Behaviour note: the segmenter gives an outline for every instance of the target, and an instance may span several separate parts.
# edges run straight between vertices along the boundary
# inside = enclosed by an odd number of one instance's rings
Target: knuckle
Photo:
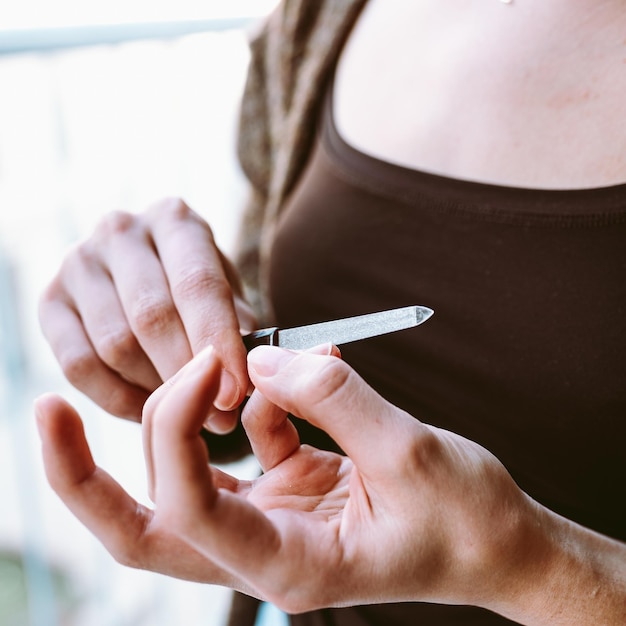
[[[84,268],[92,267],[98,263],[98,255],[91,239],[86,239],[74,245],[64,257],[59,271],[51,286],[55,285],[59,287],[65,283],[69,284],[73,277],[80,275]]]
[[[178,537],[184,539],[191,539],[197,534],[198,528],[198,520],[197,511],[193,511],[181,509],[182,510],[175,509],[173,506],[159,507],[159,516],[163,526],[167,528],[169,532]]]
[[[169,197],[164,200],[164,209],[169,213],[172,218],[180,220],[185,220],[195,215],[195,214],[182,198],[178,197]]]
[[[66,350],[57,357],[63,374],[72,385],[85,393],[110,414],[135,421],[139,420],[143,403],[137,396],[137,391],[131,389],[125,385],[119,385],[108,389],[106,394],[94,391],[92,378],[93,372],[98,370],[98,358],[91,350],[77,351]]]
[[[153,205],[150,210],[153,213],[164,215],[168,216],[171,220],[183,221],[197,217],[195,213],[181,197],[165,197]]]
[[[100,357],[108,366],[117,371],[123,368],[126,363],[130,360],[132,356],[139,349],[139,345],[132,331],[127,327],[122,327],[106,333],[94,340],[94,347],[97,353]]]
[[[112,537],[106,546],[107,549],[116,562],[126,567],[137,569],[145,569],[146,565],[145,559],[147,546],[149,521],[147,516],[143,512],[138,512],[137,527],[131,535],[122,534]]]
[[[107,239],[127,233],[134,227],[137,222],[137,217],[129,212],[118,210],[109,213],[102,218],[98,224],[95,231],[95,238]]]
[[[168,211],[174,214],[178,213],[184,216],[191,210],[181,196],[165,196],[153,205],[153,208],[165,211]]]
[[[177,280],[172,287],[174,296],[182,299],[195,301],[206,298],[209,293],[213,299],[226,300],[232,300],[232,291],[230,286],[218,269],[205,266],[193,266],[182,270]]]
[[[38,314],[41,325],[44,325],[48,318],[49,310],[49,306],[60,300],[64,299],[64,290],[58,274],[44,289],[41,293],[38,300]]]
[[[143,402],[137,399],[136,394],[129,390],[126,386],[121,385],[113,389],[109,393],[101,404],[102,408],[112,415],[125,419],[137,422],[141,420],[141,414]]]
[[[66,350],[59,355],[58,359],[60,367],[68,381],[77,388],[81,388],[96,365],[96,356],[91,351],[85,350]]]
[[[315,370],[309,375],[303,378],[301,385],[297,389],[297,395],[310,406],[322,405],[328,403],[332,403],[337,396],[344,391],[349,380],[353,374],[353,370],[343,361],[334,357],[327,357],[327,362],[323,367]]]
[[[425,475],[432,472],[434,468],[438,466],[438,461],[442,453],[442,446],[441,442],[437,436],[430,428],[425,427],[417,434],[407,438],[407,442],[404,446],[399,446],[398,451],[399,462],[414,474]]]
[[[155,296],[145,296],[137,299],[132,305],[130,314],[131,322],[139,335],[146,336],[156,336],[164,332],[175,319],[177,315],[176,310],[172,302],[168,299]]]
[[[175,229],[180,226],[191,224],[201,227],[205,232],[210,242],[215,246],[215,241],[213,232],[208,223],[199,215],[180,197],[166,197],[151,206],[147,213],[148,220],[152,222],[165,220],[171,228]]]

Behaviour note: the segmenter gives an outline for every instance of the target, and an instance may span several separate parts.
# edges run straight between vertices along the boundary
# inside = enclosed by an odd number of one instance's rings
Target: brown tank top
[[[502,461],[519,485],[539,502],[568,518],[624,541],[626,534],[626,186],[566,191],[522,189],[458,180],[396,166],[365,155],[344,142],[333,125],[329,93],[316,146],[305,171],[285,209],[274,246],[271,268],[271,295],[278,323],[284,327],[414,304],[430,305],[436,315],[421,327],[344,346],[342,356],[385,397],[421,420],[453,431],[482,444]],[[474,608],[406,604],[323,611],[296,618],[296,624],[438,624],[507,624],[507,620]],[[300,425],[307,441],[333,447],[320,433]]]

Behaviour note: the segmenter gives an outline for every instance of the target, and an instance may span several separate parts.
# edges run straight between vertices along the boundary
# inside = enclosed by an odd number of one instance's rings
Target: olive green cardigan
[[[241,106],[238,142],[238,155],[243,171],[250,183],[250,197],[245,209],[236,249],[236,261],[242,276],[247,296],[263,322],[271,322],[272,314],[267,297],[267,264],[276,223],[285,199],[297,180],[305,163],[315,135],[315,124],[323,86],[333,69],[342,46],[366,0],[284,0],[251,39],[251,61]]]

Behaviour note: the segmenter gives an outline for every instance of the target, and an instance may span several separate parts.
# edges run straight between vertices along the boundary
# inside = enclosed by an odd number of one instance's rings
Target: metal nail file
[[[243,337],[244,343],[248,351],[259,345],[271,345],[296,350],[302,350],[326,343],[331,343],[339,345],[401,330],[410,328],[423,323],[433,315],[434,311],[428,307],[420,306],[409,306],[390,310],[286,329],[275,327],[258,330]]]

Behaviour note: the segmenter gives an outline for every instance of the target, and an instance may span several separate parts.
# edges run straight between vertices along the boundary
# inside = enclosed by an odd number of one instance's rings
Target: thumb
[[[263,346],[253,349],[248,356],[250,378],[256,388],[270,401],[296,416],[304,419],[327,432],[361,469],[390,469],[389,458],[395,456],[399,441],[405,441],[409,432],[415,432],[415,428],[426,428],[413,418],[388,402],[372,389],[348,364],[336,357],[309,353],[298,353],[274,347]]]

